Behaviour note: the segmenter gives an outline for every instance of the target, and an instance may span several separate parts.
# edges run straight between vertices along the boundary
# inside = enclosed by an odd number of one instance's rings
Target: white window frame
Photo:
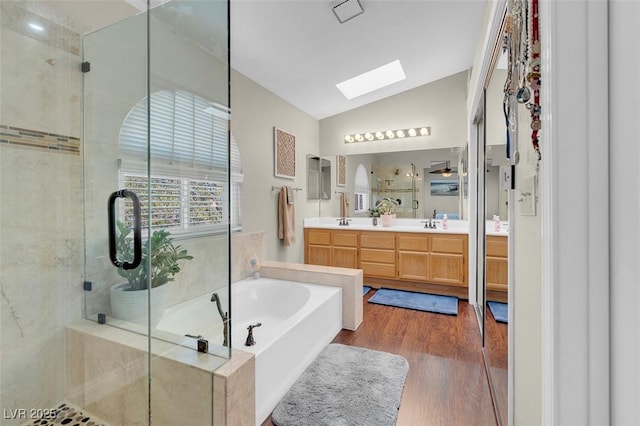
[[[229,131],[230,114],[227,108],[185,91],[162,90],[151,94],[151,141],[150,154],[147,139],[147,97],[133,107],[123,122],[119,142],[119,187],[126,187],[127,176],[147,177],[147,161],[151,161],[150,178],[179,179],[180,205],[176,210],[180,224],[166,227],[178,236],[191,236],[226,232],[230,219],[232,231],[241,231],[243,176],[240,154],[235,140]],[[222,192],[217,200],[223,202],[221,219],[211,224],[190,224],[189,215],[192,207],[190,185],[195,180],[222,186]],[[120,210],[124,218],[124,205]]]

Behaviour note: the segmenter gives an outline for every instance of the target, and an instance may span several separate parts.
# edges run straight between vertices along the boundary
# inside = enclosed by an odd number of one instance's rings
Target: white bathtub
[[[342,328],[342,288],[315,285],[267,278],[248,279],[232,284],[231,299],[232,347],[255,354],[256,425],[260,425],[308,365]],[[214,303],[210,301],[211,293],[199,297],[167,309],[156,329],[180,335],[188,334],[201,335],[212,344],[222,344],[220,317]],[[263,324],[253,330],[255,346],[244,346],[247,335],[247,325],[258,323]],[[219,291],[224,307],[226,306],[226,291]]]

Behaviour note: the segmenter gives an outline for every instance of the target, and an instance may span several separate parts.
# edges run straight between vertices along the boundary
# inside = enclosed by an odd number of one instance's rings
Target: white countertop
[[[349,225],[339,225],[339,218],[333,217],[316,217],[314,218],[305,218],[303,221],[304,228],[319,228],[349,230],[396,232],[432,233],[455,234],[468,234],[468,221],[462,220],[448,220],[448,229],[442,229],[442,220],[436,220],[437,228],[425,228],[424,221],[429,219],[395,219],[391,227],[383,227],[379,218],[377,227],[372,225],[372,218],[365,217],[349,218]],[[493,221],[487,221],[486,230],[487,235],[507,236],[508,223],[502,222],[501,230],[497,233],[494,229],[494,225]]]

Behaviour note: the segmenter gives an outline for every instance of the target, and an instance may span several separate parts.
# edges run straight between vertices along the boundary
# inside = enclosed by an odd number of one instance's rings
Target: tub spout
[[[221,305],[220,299],[217,293],[214,292],[211,297],[210,302],[216,302],[217,309],[222,320],[223,324],[223,346],[229,346],[229,338],[228,336],[229,332],[228,327],[229,320],[228,313],[223,311]]]

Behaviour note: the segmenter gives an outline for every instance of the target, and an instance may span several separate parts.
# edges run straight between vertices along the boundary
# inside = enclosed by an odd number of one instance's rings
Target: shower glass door
[[[107,334],[111,340],[97,361],[85,350],[84,371],[80,372],[85,378],[92,363],[117,366],[101,374],[109,377],[98,392],[87,384],[79,390],[78,403],[86,403],[97,416],[112,424],[151,424],[151,418],[155,424],[213,424],[213,370],[230,357],[229,283],[230,195],[228,146],[229,128],[228,1],[178,1],[174,0],[136,15],[83,37],[85,229],[85,318],[96,323],[97,335]],[[123,412],[112,408],[118,400],[126,405]]]

